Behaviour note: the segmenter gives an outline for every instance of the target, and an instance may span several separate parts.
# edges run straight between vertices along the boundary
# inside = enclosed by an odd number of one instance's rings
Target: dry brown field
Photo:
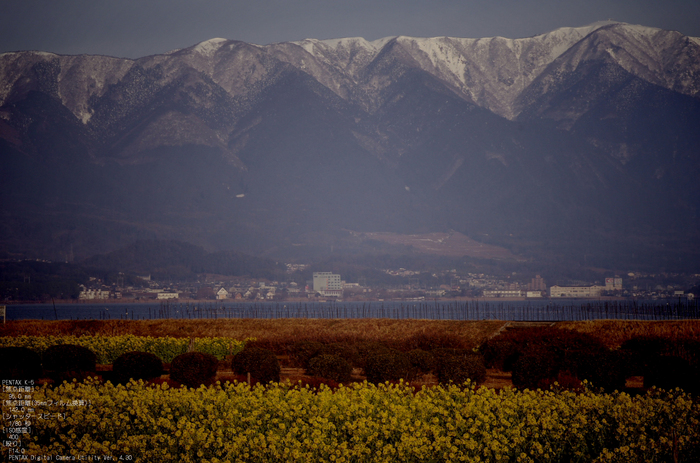
[[[657,336],[672,339],[692,339],[700,341],[700,320],[641,321],[629,320],[600,320],[596,321],[560,322],[554,326],[564,329],[569,329],[590,334],[599,338],[610,348],[620,347],[624,342],[635,336]]]
[[[9,322],[0,328],[0,336],[29,335],[33,336],[56,335],[121,335],[191,337],[227,337],[237,339],[255,338],[260,343],[272,346],[310,339],[326,342],[337,342],[380,341],[392,344],[400,344],[414,338],[448,340],[452,343],[474,348],[496,333],[505,323],[501,321],[446,321],[424,320],[358,319],[217,319],[213,320],[134,320],[46,321],[26,320]]]
[[[44,321],[30,320],[10,321],[0,327],[0,336],[37,335],[104,335],[108,336],[129,334],[141,336],[206,337],[226,337],[238,339],[254,338],[262,343],[274,345],[309,339],[331,342],[344,341],[381,341],[389,343],[400,344],[414,338],[443,340],[461,344],[465,347],[476,347],[499,332],[507,322],[497,320],[471,321],[364,319],[227,319],[205,320],[120,320]],[[623,342],[637,335],[654,335],[674,339],[683,338],[700,340],[700,320],[643,321],[598,320],[594,321],[560,322],[553,324],[558,328],[584,332],[600,338],[611,348],[619,347]],[[519,322],[509,322],[515,326]]]

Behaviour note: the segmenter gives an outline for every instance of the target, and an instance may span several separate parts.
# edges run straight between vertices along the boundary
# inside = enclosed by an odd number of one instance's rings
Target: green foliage
[[[411,380],[415,375],[415,371],[408,356],[404,353],[393,349],[383,349],[370,356],[366,359],[364,370],[367,380],[372,383],[381,383],[386,381]]]
[[[144,352],[132,351],[121,355],[113,362],[113,374],[115,381],[122,383],[126,383],[131,379],[137,380],[141,379],[146,380],[152,379],[160,376],[163,372],[163,363],[157,356],[151,353]]]
[[[556,378],[560,370],[561,365],[554,353],[541,346],[531,346],[519,355],[513,366],[512,375],[512,382],[515,387],[522,389],[535,389],[545,387],[545,384],[548,379]]]
[[[369,360],[373,357],[382,354],[389,354],[393,351],[389,347],[382,343],[374,341],[363,341],[355,345],[358,353],[358,363],[355,365],[361,368],[366,369]]]
[[[294,360],[296,364],[301,366],[304,368],[308,368],[310,360],[320,352],[324,345],[323,343],[317,341],[305,340],[293,342],[289,349],[290,353],[290,357]]]
[[[198,387],[203,384],[207,385],[212,381],[216,374],[218,364],[218,360],[213,355],[200,352],[189,352],[181,354],[174,358],[170,366],[170,377],[171,379],[189,387]]]
[[[657,361],[657,357],[677,357],[686,360],[692,369],[700,369],[700,342],[693,339],[670,339],[657,336],[636,336],[623,343],[621,347],[621,351],[629,353],[630,358],[629,363],[631,373],[637,375],[646,375],[649,368],[649,361]]]
[[[630,362],[628,366],[630,372],[634,375],[643,375],[647,364],[648,359],[661,355],[662,352],[666,351],[670,340],[656,336],[636,336],[622,343],[621,350],[630,353]]]
[[[485,363],[488,368],[495,368],[502,371],[512,371],[515,362],[520,352],[518,344],[513,339],[506,339],[499,337],[489,340],[479,349],[483,354]]]
[[[421,374],[425,374],[429,373],[435,369],[435,358],[432,352],[427,351],[420,349],[415,349],[408,352],[407,354],[412,366],[416,373],[416,375]]]
[[[224,360],[229,355],[234,355],[241,351],[245,346],[245,341],[237,341],[229,338],[215,337],[207,337],[205,338],[193,338],[193,344],[194,350],[201,352],[210,354],[214,356],[219,360]]]
[[[0,350],[0,379],[38,379],[42,373],[41,358],[37,353],[25,347],[2,347]]]
[[[607,391],[620,390],[624,389],[628,375],[629,356],[626,352],[620,351],[604,351],[588,353],[583,351],[571,356],[569,370],[580,380],[588,380],[593,386],[602,388]],[[562,368],[566,368],[565,364]]]
[[[680,388],[687,392],[696,394],[700,393],[700,376],[697,368],[694,368],[688,360],[677,356],[665,356],[657,355],[650,358],[646,364],[644,374],[644,387],[650,387],[654,386],[659,388],[668,390]]]
[[[348,361],[338,355],[328,354],[322,354],[311,359],[307,371],[307,375],[330,379],[339,383],[346,383],[351,380],[352,366]]]
[[[95,353],[99,364],[111,364],[121,355],[127,352],[134,351],[148,352],[154,354],[164,362],[169,363],[177,356],[187,351],[190,340],[186,338],[138,336],[130,335],[123,335],[119,336],[30,336],[4,337],[0,338],[0,346],[17,346],[26,347],[40,354],[50,346],[65,344],[74,344],[89,348]],[[227,338],[207,338],[194,338],[194,346],[196,350],[213,355],[219,360],[223,360],[227,355],[235,354],[244,348],[245,342]]]
[[[271,350],[254,347],[244,349],[233,357],[232,364],[232,368],[233,372],[240,375],[244,375],[250,373],[251,377],[262,383],[275,382],[279,382],[281,369],[278,359]]]
[[[48,376],[56,382],[61,382],[65,380],[77,379],[81,380],[95,372],[96,368],[96,356],[91,350],[83,346],[68,344],[62,344],[49,347],[44,351],[42,360],[44,369],[48,374]]]
[[[606,388],[619,389],[623,387],[627,371],[622,360],[625,355],[611,353],[598,338],[587,334],[565,329],[546,328],[544,329],[520,329],[508,331],[485,343],[481,348],[487,366],[501,369],[505,371],[512,370],[512,380],[515,387],[533,389],[547,386],[557,380],[564,373],[574,379],[582,380],[587,379],[597,386]]]
[[[435,368],[436,374],[440,383],[445,383],[452,382],[457,384],[461,384],[469,380],[476,383],[480,383],[484,381],[486,377],[486,369],[482,355],[465,349],[438,349],[433,352],[435,359]]]
[[[547,387],[562,376],[580,381],[587,380],[595,387],[600,387],[606,390],[622,390],[625,386],[625,382],[628,375],[628,356],[623,352],[603,350],[590,352],[583,350],[568,351],[565,357],[545,346],[532,345],[528,347],[518,358],[513,367],[512,379],[514,387],[534,389]],[[575,384],[576,380],[570,383]]]
[[[317,355],[334,355],[343,359],[351,365],[357,365],[361,363],[360,355],[358,350],[355,346],[345,343],[333,343],[329,344],[323,344]]]

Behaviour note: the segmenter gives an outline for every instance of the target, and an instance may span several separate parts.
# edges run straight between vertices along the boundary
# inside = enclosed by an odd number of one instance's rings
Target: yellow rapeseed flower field
[[[585,462],[632,462],[697,461],[700,456],[700,407],[694,399],[681,391],[653,391],[636,397],[623,393],[578,392],[504,389],[500,391],[468,384],[415,389],[406,385],[356,383],[333,390],[322,385],[319,390],[282,383],[250,388],[247,384],[229,383],[195,389],[152,386],[133,381],[126,386],[91,381],[67,383],[54,388],[43,386],[32,393],[35,405],[31,433],[21,437],[28,455],[112,456],[115,460],[143,462]],[[3,414],[10,412],[3,404]]]

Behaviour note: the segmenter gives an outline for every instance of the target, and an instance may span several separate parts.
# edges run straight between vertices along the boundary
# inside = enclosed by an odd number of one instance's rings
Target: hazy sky
[[[528,37],[566,26],[580,26],[607,19],[679,31],[690,36],[700,37],[700,0],[368,0],[134,0],[2,0],[0,4],[0,52],[22,50],[40,50],[66,54],[92,53],[134,58],[189,46],[209,38],[220,37],[262,44],[311,38],[321,39],[360,36],[370,40],[393,35],[420,36],[488,37],[497,35],[511,38]]]

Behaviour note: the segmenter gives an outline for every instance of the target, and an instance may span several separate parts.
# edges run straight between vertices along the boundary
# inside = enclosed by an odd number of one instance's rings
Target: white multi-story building
[[[343,287],[341,277],[339,274],[334,274],[331,272],[313,272],[313,290],[325,297],[342,297],[343,291]]]
[[[85,289],[83,286],[78,299],[83,300],[106,299],[110,298],[110,292],[106,290],[94,289]]]
[[[590,286],[586,287],[580,286],[562,287],[557,285],[550,287],[550,297],[579,298],[585,298],[600,297],[602,291],[607,288],[603,286]]]
[[[522,297],[522,291],[520,290],[483,290],[483,297]]]

